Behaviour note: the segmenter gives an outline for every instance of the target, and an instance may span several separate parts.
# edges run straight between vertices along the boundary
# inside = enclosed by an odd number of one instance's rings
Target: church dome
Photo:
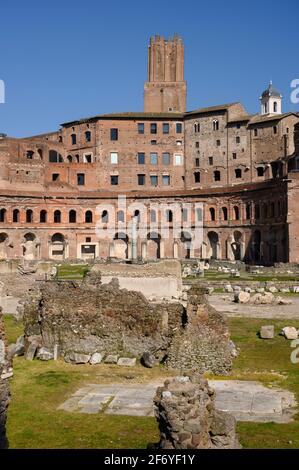
[[[271,80],[268,87],[262,94],[262,98],[273,96],[271,97],[277,97],[281,98],[282,96],[280,92],[276,89],[273,87],[272,82]]]

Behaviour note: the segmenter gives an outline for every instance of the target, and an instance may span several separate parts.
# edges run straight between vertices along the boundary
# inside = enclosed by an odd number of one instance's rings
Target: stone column
[[[132,218],[131,238],[131,257],[132,261],[138,260],[137,259],[137,218],[135,217]]]
[[[112,256],[113,258],[115,254],[114,245],[114,241],[113,241],[109,243],[109,255],[110,259]]]
[[[178,241],[176,240],[174,240],[173,247],[173,257],[177,259],[179,257],[178,248]]]
[[[144,240],[141,244],[141,252],[142,260],[146,260],[147,258],[147,242],[145,241]]]

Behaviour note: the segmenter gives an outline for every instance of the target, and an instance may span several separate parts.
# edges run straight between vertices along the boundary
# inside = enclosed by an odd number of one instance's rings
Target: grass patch
[[[89,265],[80,264],[72,265],[68,264],[65,264],[57,266],[57,272],[56,279],[59,280],[79,280],[83,279],[89,270]]]
[[[103,413],[92,415],[66,412],[56,409],[79,388],[87,383],[138,382],[144,382],[157,379],[162,373],[163,377],[171,374],[157,367],[153,369],[146,369],[141,366],[128,370],[118,366],[101,364],[93,366],[68,364],[61,360],[53,362],[27,361],[21,357],[14,359],[14,377],[11,381],[12,400],[8,412],[7,432],[11,448],[145,448],[149,442],[158,442],[159,436],[156,420],[150,417],[136,417],[107,415]],[[127,379],[129,375],[133,375],[134,379]]]
[[[259,380],[269,387],[278,386],[287,389],[295,393],[298,404],[299,402],[299,364],[291,364],[290,355],[293,350],[290,346],[290,342],[278,334],[285,325],[299,327],[299,320],[270,320],[230,318],[229,322],[232,339],[240,349],[240,353],[234,362],[232,377],[243,380]],[[258,423],[242,422],[238,423],[238,432],[242,445],[246,448],[299,448],[299,414],[297,414],[293,423],[286,424],[268,423]],[[261,340],[257,334],[261,325],[273,324],[275,328],[275,338],[271,340]]]
[[[227,273],[215,272],[211,271],[209,272],[205,271],[204,278],[210,280],[225,280],[234,282],[238,283],[238,281],[246,281],[251,282],[249,281],[268,282],[299,282],[299,276],[297,275],[257,275],[245,273],[241,273],[240,277],[236,278]],[[201,279],[197,276],[187,276],[187,279],[196,279],[194,278]]]
[[[16,321],[15,317],[12,315],[4,315],[4,323],[5,327],[6,337],[8,344],[14,343],[16,342],[18,337],[22,335],[24,332],[23,323],[18,321]]]
[[[129,370],[118,366],[101,364],[93,366],[68,364],[61,360],[45,362],[35,360],[29,362],[18,356],[14,361],[14,376],[11,382],[12,401],[8,410],[8,435],[11,448],[145,448],[149,442],[158,442],[159,435],[155,418],[107,415],[103,413],[92,415],[73,413],[57,410],[58,406],[71,396],[74,392],[85,384],[121,382],[125,383],[144,382],[175,374],[160,365],[150,370],[139,366]],[[299,364],[292,364],[290,360],[291,349],[289,341],[278,335],[283,326],[289,325],[299,327],[299,321],[291,320],[266,320],[242,318],[228,318],[232,339],[240,350],[239,355],[234,362],[232,373],[228,376],[214,378],[248,380],[259,381],[269,387],[282,387],[294,392],[299,403]],[[238,434],[244,448],[299,448],[299,414],[292,423],[287,424],[238,422]],[[261,340],[257,334],[262,324],[275,324],[276,337],[272,340]],[[10,338],[14,338],[20,333],[19,326],[6,317]]]

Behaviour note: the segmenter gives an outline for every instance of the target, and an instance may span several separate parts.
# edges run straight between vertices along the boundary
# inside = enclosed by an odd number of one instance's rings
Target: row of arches
[[[240,206],[235,205],[231,207],[223,206],[216,208],[211,206],[208,211],[208,221],[227,221],[231,220],[235,221],[240,220],[251,220],[252,217],[256,220],[265,219],[283,216],[285,212],[285,208],[284,203],[281,199],[276,201],[269,201],[262,203],[248,203],[244,205]]]
[[[236,221],[243,219],[248,220],[252,217],[257,220],[282,216],[284,212],[284,205],[282,200],[253,204],[247,203],[244,207],[244,212],[242,213],[243,206],[235,205],[231,207],[223,206],[219,208],[209,207],[205,219],[209,222],[227,221],[231,220]],[[163,211],[159,210],[151,209],[146,214],[147,220],[153,223],[156,223],[164,218],[165,222],[172,223],[180,220],[184,222],[190,221],[197,222],[203,222],[203,208],[196,208],[194,212],[187,208],[181,208],[179,213],[175,210],[167,209]],[[16,208],[12,210],[11,219],[13,223],[18,223],[22,221],[26,223],[34,223],[32,222],[45,223],[50,222],[57,223],[61,223],[62,219],[62,211],[58,209],[51,213],[51,217],[49,217],[48,211],[44,209],[40,210],[36,218],[36,212],[31,209],[25,209],[23,215],[20,209]],[[87,209],[82,218],[80,215],[80,222],[89,223],[93,223],[94,219],[93,211]],[[70,224],[79,222],[77,212],[74,208],[67,212],[67,220]],[[113,218],[109,210],[103,210],[100,215],[101,222],[106,224]],[[127,216],[123,210],[118,210],[115,215],[115,221],[125,223]],[[4,208],[0,208],[0,223],[4,223],[8,221],[8,211]],[[135,210],[133,215],[139,222],[141,219],[141,215],[139,210]]]
[[[51,221],[47,210],[40,210],[37,219],[34,217],[35,213],[32,209],[25,209],[24,214],[18,209],[16,208],[12,210],[12,223],[21,223],[21,214],[25,223],[34,223],[32,222],[45,223],[50,222],[57,223],[61,223],[62,219],[62,210],[55,210],[51,215]],[[68,223],[77,223],[77,211],[72,209],[68,211]],[[84,218],[83,222],[88,223],[93,223],[93,212],[90,210],[86,210],[84,213]],[[7,210],[3,207],[0,211],[0,222],[3,223],[7,222]]]
[[[56,150],[52,149],[51,149],[47,152],[48,154],[48,159],[49,163],[83,163],[81,162],[87,163],[84,159],[84,157],[80,157],[79,153],[74,155],[68,154],[65,159],[61,154],[61,153]],[[34,150],[26,150],[25,153],[25,157],[30,160],[43,160],[44,158],[44,153],[43,149],[39,148],[38,148]]]
[[[10,259],[22,257],[26,260],[51,259],[61,260],[71,258],[86,259],[92,257],[130,259],[139,259],[147,260],[167,258],[191,259],[217,259],[234,261],[238,260],[257,263],[271,263],[287,261],[287,234],[283,225],[279,227],[273,226],[266,230],[256,229],[251,231],[235,230],[226,231],[208,230],[204,232],[202,240],[196,245],[193,233],[183,229],[178,236],[173,234],[167,239],[157,231],[152,230],[145,233],[142,237],[138,237],[134,240],[126,231],[116,231],[112,237],[100,238],[87,237],[83,235],[74,237],[70,232],[66,235],[60,232],[56,232],[47,236],[42,232],[27,232],[16,235],[13,230],[9,233],[0,232],[0,259]]]

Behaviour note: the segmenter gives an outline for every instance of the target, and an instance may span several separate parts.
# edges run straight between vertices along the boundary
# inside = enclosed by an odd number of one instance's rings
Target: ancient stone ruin
[[[140,359],[146,351],[154,356],[157,361],[163,361],[170,367],[181,369],[193,367],[200,371],[210,370],[215,373],[226,373],[230,370],[232,362],[232,349],[227,326],[222,316],[207,304],[206,297],[203,290],[195,287],[188,292],[187,302],[149,302],[142,293],[119,288],[117,278],[106,284],[102,284],[100,273],[90,272],[83,282],[43,282],[38,289],[32,290],[25,304],[24,313],[26,354],[31,360],[35,355],[50,359],[57,355],[57,351],[67,362],[90,362],[95,353],[106,356],[136,357]]]
[[[7,358],[7,347],[5,339],[4,326],[2,315],[2,309],[0,309],[0,449],[7,448],[8,446],[8,441],[6,435],[6,425],[7,409],[9,402],[10,397],[8,379],[12,374],[12,370]]]
[[[215,409],[214,398],[214,391],[208,386],[208,382],[201,376],[196,374],[192,375],[189,376],[181,376],[170,380],[166,380],[164,386],[158,388],[154,401],[155,415],[158,422],[160,433],[160,441],[156,447],[163,449],[234,449],[241,447],[236,434],[236,422],[234,417],[227,413]]]

